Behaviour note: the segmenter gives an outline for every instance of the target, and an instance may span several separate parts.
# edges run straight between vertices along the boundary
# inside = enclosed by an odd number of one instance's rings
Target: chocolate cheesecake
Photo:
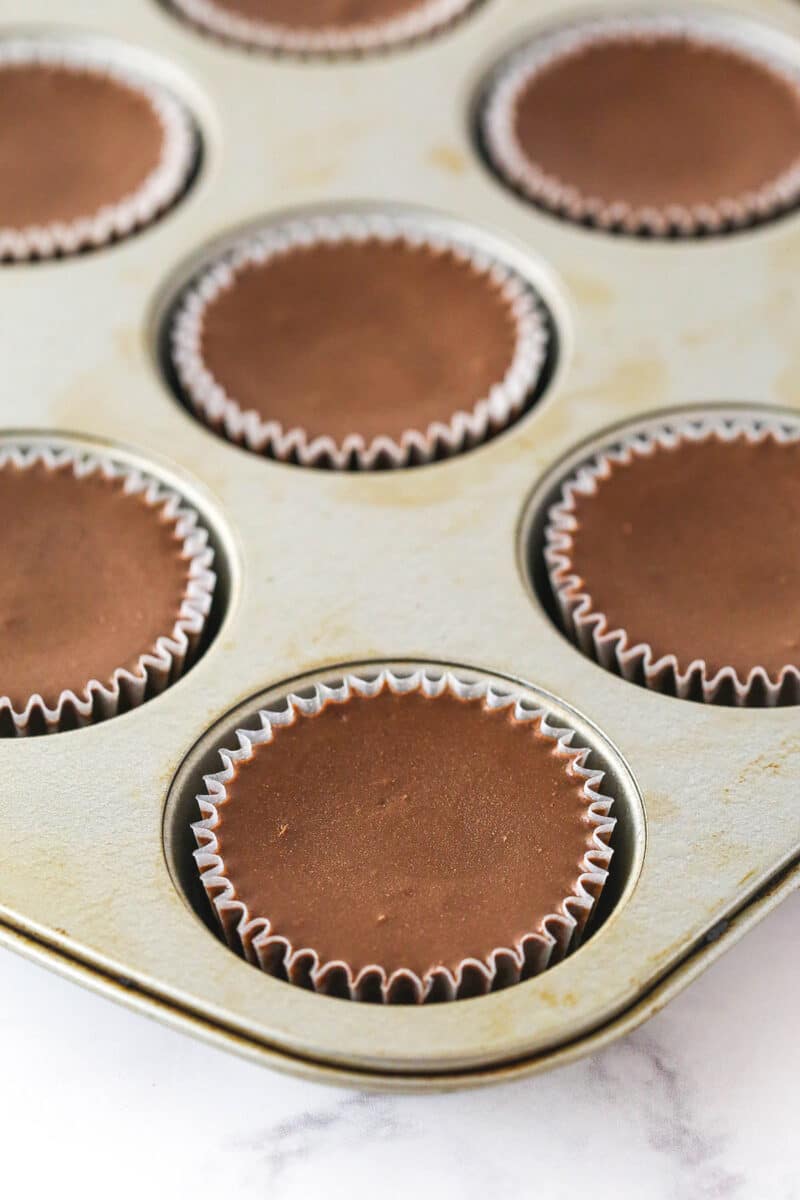
[[[140,490],[131,492],[126,475],[111,477],[99,468],[78,477],[71,460],[56,466],[39,459],[22,466],[6,457],[0,466],[0,511],[6,518],[0,525],[0,559],[13,567],[0,575],[0,612],[6,643],[0,680],[0,709],[16,717],[19,732],[30,707],[51,713],[47,724],[58,725],[62,708],[82,708],[84,718],[105,715],[112,700],[133,703],[144,696],[149,674],[162,683],[179,674],[190,643],[196,641],[209,605],[213,576],[195,568],[207,565],[210,553],[195,528],[187,537],[187,512],[182,513],[180,534],[177,517]],[[163,661],[148,664],[148,655]]]
[[[219,36],[266,49],[313,53],[346,52],[375,49],[424,36],[451,22],[473,5],[477,0],[301,0],[172,0],[173,8],[207,31]]]
[[[372,25],[379,25],[403,15],[430,7],[428,0],[299,0],[213,0],[214,6],[222,11],[260,23],[286,29],[319,30],[331,29],[346,30]]]
[[[605,843],[613,823],[590,812],[594,794],[570,757],[559,754],[553,737],[543,733],[539,721],[516,719],[509,709],[488,709],[483,702],[446,692],[435,697],[385,688],[376,695],[355,695],[273,729],[272,741],[255,745],[251,756],[236,764],[213,823],[214,846],[223,866],[202,876],[211,896],[220,894],[220,873],[251,922],[266,918],[275,947],[263,947],[262,964],[291,975],[292,956],[315,956],[318,975],[346,967],[350,981],[381,971],[384,983],[398,972],[417,981],[417,1000],[438,974],[459,979],[466,960],[477,960],[487,978],[499,969],[492,956],[517,957],[516,978],[534,969],[550,936],[547,922],[574,907],[582,925],[587,915],[580,881],[609,859]],[[601,868],[592,887],[599,891],[605,872]],[[527,956],[526,940],[535,944],[535,954]],[[228,925],[233,945],[240,940]]]
[[[403,465],[455,452],[484,439],[509,422],[533,397],[545,361],[546,329],[531,288],[500,264],[481,262],[457,245],[443,247],[397,234],[396,238],[311,238],[271,250],[270,243],[255,239],[235,253],[231,263],[213,264],[186,296],[173,326],[173,360],[186,397],[197,414],[230,437],[256,451],[310,465],[348,466]]]
[[[800,529],[800,441],[744,432],[727,439],[713,433],[668,444],[658,441],[647,452],[631,447],[624,462],[605,460],[592,472],[593,486],[590,490],[568,486],[551,514],[547,535],[551,581],[574,631],[589,650],[605,660],[614,642],[617,666],[631,655],[627,673],[637,679],[636,658],[643,657],[645,684],[672,691],[683,679],[683,694],[729,701],[764,703],[763,687],[751,687],[754,671],[771,683],[772,700],[787,699],[800,667],[800,556],[796,550]],[[720,673],[727,675],[739,694],[732,694]]]
[[[500,173],[532,200],[569,217],[631,232],[700,232],[749,223],[779,212],[800,197],[800,74],[791,68],[705,26],[635,17],[617,23],[601,21],[534,44],[498,76],[484,121],[487,151]]]
[[[177,198],[186,182],[194,156],[194,136],[182,107],[162,90],[93,59],[84,58],[79,50],[32,42],[0,44],[0,257],[21,258],[67,253],[113,240],[146,224]]]

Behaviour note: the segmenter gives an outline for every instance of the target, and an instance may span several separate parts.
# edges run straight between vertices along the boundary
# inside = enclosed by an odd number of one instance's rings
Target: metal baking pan
[[[796,214],[752,232],[703,241],[657,242],[594,234],[538,213],[502,187],[482,163],[473,136],[474,106],[487,70],[520,37],[565,18],[560,0],[487,0],[454,27],[422,44],[362,60],[304,61],[248,53],[205,38],[150,0],[76,0],[59,15],[59,29],[110,39],[185,98],[201,129],[205,149],[195,186],[171,213],[140,235],[107,250],[68,260],[0,269],[3,435],[101,444],[172,481],[201,510],[214,535],[221,580],[217,635],[194,669],[161,696],[102,725],[46,737],[0,740],[0,940],[148,1014],[271,1065],[321,1079],[387,1088],[457,1087],[544,1069],[600,1046],[654,1012],[800,882],[799,738],[796,709],[732,709],[679,701],[627,684],[581,655],[555,627],[528,578],[528,547],[555,473],[581,448],[622,423],[687,406],[730,405],[798,411],[800,219]],[[208,753],[208,733],[294,681],[347,664],[379,661],[448,663],[508,677],[546,692],[608,762],[619,817],[614,876],[603,920],[578,953],[536,979],[487,997],[416,1009],[356,1004],[306,993],[264,975],[232,954],[210,930],[193,899],[184,818]],[[551,310],[559,357],[543,399],[514,426],[479,449],[433,466],[375,473],[309,470],[267,461],[228,444],[200,424],[174,399],[160,362],[161,326],[177,291],[212,243],[277,213],[361,203],[426,212],[524,268]],[[738,5],[742,18],[765,23],[800,62],[800,8],[766,0]],[[52,30],[50,0],[28,0],[24,28]],[[19,5],[0,0],[0,25],[16,32]]]

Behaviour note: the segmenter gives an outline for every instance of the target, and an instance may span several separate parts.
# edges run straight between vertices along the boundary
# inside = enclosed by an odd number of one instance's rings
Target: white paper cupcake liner
[[[459,999],[494,991],[540,973],[576,948],[607,878],[612,851],[609,844],[616,821],[610,815],[613,800],[599,791],[604,772],[586,767],[590,749],[571,746],[576,732],[549,723],[548,713],[536,707],[510,684],[501,691],[486,681],[464,679],[451,672],[435,674],[423,669],[403,676],[386,667],[373,675],[347,674],[328,683],[319,683],[302,695],[288,694],[285,710],[254,713],[257,728],[236,731],[238,749],[219,749],[223,770],[205,777],[206,792],[197,798],[202,819],[191,826],[198,846],[195,857],[204,886],[229,947],[269,974],[318,992],[356,1000],[410,1003]],[[327,704],[344,704],[353,696],[374,697],[386,687],[397,693],[421,692],[432,698],[447,692],[466,700],[482,700],[487,709],[512,709],[515,721],[529,722],[554,743],[556,754],[564,759],[566,773],[583,780],[587,818],[592,827],[574,891],[518,941],[495,949],[484,960],[466,957],[454,972],[440,965],[420,976],[410,969],[400,968],[389,973],[379,964],[371,964],[356,972],[343,960],[322,961],[313,947],[295,946],[271,926],[268,915],[250,912],[228,877],[215,831],[227,796],[226,785],[234,776],[238,765],[251,759],[257,746],[273,741],[273,729],[319,713]]]
[[[133,192],[120,200],[73,220],[18,228],[0,226],[0,261],[24,261],[72,254],[119,240],[148,225],[178,199],[189,181],[198,154],[198,140],[194,125],[186,109],[165,89],[116,61],[98,46],[46,38],[14,37],[0,40],[0,72],[10,67],[27,65],[66,69],[104,77],[145,97],[159,121],[163,133],[161,155],[157,165]]]
[[[79,691],[63,690],[51,708],[39,693],[32,695],[22,709],[16,709],[8,696],[0,695],[0,728],[22,736],[43,730],[48,733],[99,722],[143,703],[178,679],[191,662],[211,610],[216,581],[212,567],[213,553],[207,530],[201,525],[199,516],[178,493],[152,477],[100,454],[59,448],[10,446],[0,448],[0,470],[10,465],[24,471],[39,463],[52,470],[70,467],[78,480],[98,473],[110,480],[123,480],[126,494],[141,496],[154,512],[174,523],[176,535],[182,542],[188,577],[185,593],[173,628],[166,631],[149,651],[141,654],[134,669],[118,668],[109,681],[89,680]]]
[[[544,557],[553,594],[567,635],[583,652],[614,673],[659,692],[685,699],[701,699],[707,703],[731,702],[738,706],[770,706],[800,703],[800,669],[788,663],[774,679],[763,666],[755,666],[744,679],[733,666],[725,666],[712,674],[702,658],[682,665],[674,653],[657,657],[649,643],[634,643],[624,628],[612,628],[606,614],[594,608],[588,582],[575,573],[571,556],[576,520],[577,498],[596,495],[600,481],[608,479],[614,468],[628,465],[636,458],[648,457],[659,449],[673,449],[685,442],[701,442],[713,437],[727,442],[744,437],[753,445],[770,438],[785,444],[800,442],[800,429],[767,417],[718,417],[710,416],[680,419],[658,427],[621,435],[617,443],[578,468],[562,485],[560,497],[550,508],[544,532]]]
[[[581,22],[534,40],[501,65],[490,87],[480,120],[484,149],[501,176],[533,202],[574,222],[589,224],[608,231],[659,236],[709,234],[733,230],[775,217],[800,201],[800,150],[794,165],[756,190],[721,199],[711,204],[651,206],[634,206],[622,199],[610,200],[588,195],[542,168],[528,156],[515,135],[515,116],[518,100],[534,77],[557,61],[576,55],[589,46],[624,40],[649,41],[680,38],[693,44],[735,52],[786,80],[800,94],[800,72],[778,55],[755,43],[746,31],[708,14],[668,15],[652,13],[610,17]]]
[[[455,238],[429,228],[423,221],[402,217],[349,213],[286,222],[245,238],[201,274],[182,299],[171,330],[171,357],[181,388],[194,411],[215,430],[251,451],[305,466],[369,469],[382,465],[397,467],[422,464],[472,448],[512,422],[534,395],[547,359],[549,332],[542,306],[531,285],[509,266]],[[455,411],[448,420],[430,422],[425,430],[408,429],[398,438],[380,435],[368,441],[356,432],[338,442],[328,435],[311,438],[301,427],[285,428],[278,420],[264,420],[258,412],[242,409],[206,367],[201,350],[205,310],[222,293],[232,287],[240,271],[252,265],[262,266],[301,247],[369,241],[406,244],[411,250],[427,249],[434,255],[450,254],[499,289],[516,326],[515,348],[504,377],[468,411]]]
[[[224,40],[268,51],[311,55],[360,54],[419,40],[436,32],[451,24],[477,4],[480,0],[422,0],[412,9],[393,18],[342,28],[301,29],[259,20],[230,12],[211,0],[170,0],[172,8],[200,28]]]

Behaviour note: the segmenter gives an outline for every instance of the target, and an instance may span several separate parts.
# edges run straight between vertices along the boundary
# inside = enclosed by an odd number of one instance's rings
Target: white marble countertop
[[[238,1060],[121,1009],[5,951],[0,951],[0,1116],[3,1194],[28,1197],[79,1194],[93,1198],[217,1196],[239,1200],[304,1200],[318,1193],[328,1200],[405,1196],[425,1190],[437,1199],[480,1200],[492,1195],[631,1200],[800,1200],[800,898],[797,893],[652,1022],[605,1052],[561,1071],[498,1088],[432,1096],[369,1096],[297,1081]]]

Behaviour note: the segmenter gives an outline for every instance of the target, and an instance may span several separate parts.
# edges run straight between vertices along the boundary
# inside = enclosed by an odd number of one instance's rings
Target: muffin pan
[[[646,241],[590,232],[539,212],[501,185],[483,162],[475,133],[476,104],[495,62],[524,38],[565,19],[558,0],[487,0],[432,39],[390,54],[332,62],[249,54],[201,35],[153,0],[130,0],[106,7],[76,0],[61,23],[75,35],[106,38],[184,101],[200,128],[204,151],[195,185],[173,209],[136,237],[87,256],[1,268],[5,378],[0,425],[4,439],[100,450],[153,474],[186,497],[211,533],[219,582],[209,642],[188,674],[142,707],[88,728],[41,737],[0,739],[5,796],[1,809],[0,940],[144,1012],[255,1059],[316,1078],[399,1089],[465,1086],[540,1070],[603,1045],[655,1011],[800,882],[797,709],[708,706],[647,691],[601,668],[570,644],[554,623],[530,563],[546,503],[570,468],[635,420],[663,420],[673,409],[743,408],[792,419],[800,392],[796,331],[800,224],[794,213],[754,230],[702,240]],[[268,977],[230,952],[215,931],[191,858],[194,800],[204,771],[217,769],[215,747],[258,708],[324,677],[377,664],[444,669],[515,683],[556,722],[574,727],[616,801],[613,870],[592,930],[579,951],[537,977],[487,996],[419,1007],[363,1004],[314,994]],[[275,217],[359,206],[422,214],[505,260],[530,280],[550,314],[554,355],[536,404],[486,444],[434,464],[384,471],[323,470],[272,461],[235,446],[200,423],[175,396],[163,359],[165,321],[211,247]],[[789,3],[750,0],[735,21],[752,36],[800,63],[800,8]],[[50,0],[30,0],[25,31],[52,30]],[[1,0],[2,27],[16,32],[16,5]]]

